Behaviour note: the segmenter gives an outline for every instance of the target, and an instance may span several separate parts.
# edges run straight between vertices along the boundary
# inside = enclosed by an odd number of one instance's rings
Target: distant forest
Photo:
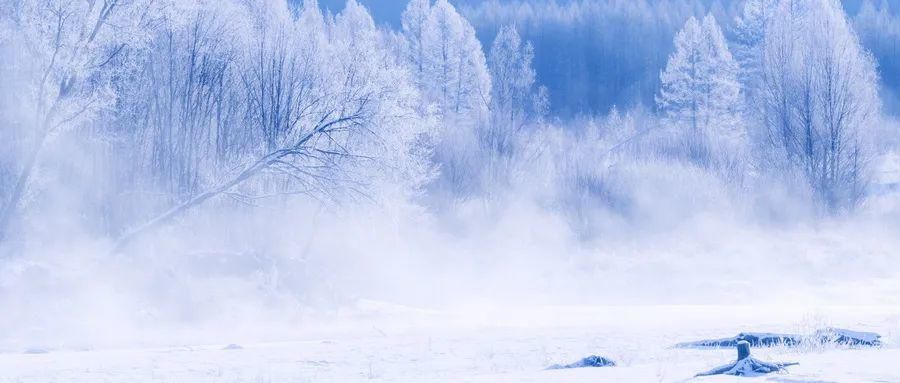
[[[659,86],[659,75],[672,48],[672,38],[689,16],[701,17],[710,11],[716,17],[728,37],[732,37],[734,20],[741,10],[742,0],[552,0],[548,1],[494,0],[452,0],[476,29],[477,36],[485,47],[489,45],[502,25],[515,23],[524,39],[531,41],[535,49],[534,65],[539,82],[548,85],[552,113],[560,117],[583,115],[606,114],[612,106],[629,107],[638,104],[652,107],[654,95]],[[900,115],[900,20],[900,0],[846,0],[841,2],[849,16],[853,18],[864,46],[871,50],[879,64],[883,88],[882,95],[886,113]],[[377,22],[399,27],[401,14],[406,4],[402,1],[361,0],[372,12]],[[343,8],[344,0],[320,0],[321,7],[336,13]],[[884,8],[892,22],[872,22],[873,12],[862,12],[868,6],[877,13]],[[870,22],[860,22],[868,17]]]

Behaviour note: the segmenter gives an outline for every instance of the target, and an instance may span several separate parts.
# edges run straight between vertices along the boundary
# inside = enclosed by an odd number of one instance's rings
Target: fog
[[[11,0],[0,5],[0,276],[0,351],[45,347],[68,349],[275,340],[323,334],[363,321],[371,305],[454,311],[468,319],[498,308],[564,305],[899,304],[900,159],[897,154],[896,54],[899,6],[863,4],[844,11],[829,0],[807,0],[809,21],[796,52],[784,53],[777,41],[753,45],[741,40],[732,18],[745,17],[742,3],[663,2],[677,11],[658,9],[655,2],[577,2],[552,8],[565,14],[539,12],[544,2],[461,4],[415,0],[407,7],[350,1],[346,7],[273,1],[138,1],[102,9],[90,2]],[[706,102],[688,118],[683,98],[667,103],[665,94],[689,95],[662,72],[679,73],[677,49],[689,49],[691,16],[710,58],[708,82],[721,102]],[[830,91],[852,102],[839,124],[831,116]],[[772,11],[759,34],[779,30],[783,7],[770,0]],[[779,111],[776,98],[800,100],[802,94],[820,104]],[[877,17],[883,30],[857,31],[855,17]],[[820,79],[802,68],[840,68]],[[850,84],[834,91],[827,84],[832,77]],[[624,28],[634,20],[658,29]],[[817,135],[801,135],[804,120]],[[806,141],[796,147],[778,134]],[[824,143],[826,138],[840,141],[840,151]],[[812,30],[827,21],[828,35]],[[700,21],[711,11],[718,23]],[[796,117],[774,122],[779,112]],[[773,77],[797,80],[773,85]]]

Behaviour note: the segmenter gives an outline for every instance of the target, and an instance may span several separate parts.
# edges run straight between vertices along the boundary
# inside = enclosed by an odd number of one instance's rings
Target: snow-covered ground
[[[900,307],[696,306],[616,306],[515,308],[490,306],[441,311],[409,308],[376,302],[364,302],[318,326],[296,325],[300,330],[289,340],[274,342],[237,341],[222,335],[220,344],[184,344],[127,349],[53,349],[43,353],[7,352],[0,355],[0,382],[468,382],[782,382],[900,382]],[[828,325],[881,333],[884,346],[876,349],[853,349],[837,347],[753,349],[753,355],[761,360],[800,362],[785,373],[749,378],[721,377],[692,378],[695,374],[734,360],[735,350],[673,349],[675,343],[705,338],[733,336],[741,331],[763,331],[807,333]],[[618,367],[568,370],[544,370],[551,364],[572,362],[594,353],[616,360]],[[236,342],[240,347],[225,347]]]

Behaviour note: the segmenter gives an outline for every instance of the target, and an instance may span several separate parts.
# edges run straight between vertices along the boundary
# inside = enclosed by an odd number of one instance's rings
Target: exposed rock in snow
[[[239,350],[243,349],[243,347],[237,344],[229,344],[222,349],[225,350]]]
[[[564,365],[555,364],[547,368],[548,370],[557,369],[583,368],[586,367],[612,367],[616,365],[615,362],[607,358],[593,355],[570,364]]]
[[[47,349],[41,348],[27,348],[24,353],[27,354],[45,354],[49,352]]]

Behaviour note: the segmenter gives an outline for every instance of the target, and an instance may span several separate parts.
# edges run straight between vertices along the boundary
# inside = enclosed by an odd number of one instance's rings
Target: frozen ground
[[[241,341],[239,349],[225,349],[226,344],[239,342],[223,337],[220,344],[184,344],[126,349],[100,349],[86,350],[56,349],[34,354],[10,351],[0,354],[0,382],[490,382],[770,382],[789,383],[812,382],[900,382],[900,338],[900,307],[762,307],[742,306],[546,307],[531,309],[473,307],[443,311],[413,309],[376,302],[361,302],[356,308],[343,312],[321,326],[296,325],[308,329],[290,336],[294,339],[276,342]],[[754,356],[764,360],[800,362],[786,373],[752,378],[712,377],[691,379],[694,374],[733,360],[734,350],[690,350],[669,348],[675,343],[703,338],[731,336],[741,331],[774,331],[806,333],[823,326],[837,326],[882,333],[885,346],[878,349],[814,348],[796,349],[754,349]],[[547,371],[543,368],[555,363],[569,363],[593,353],[617,360],[619,367]]]

